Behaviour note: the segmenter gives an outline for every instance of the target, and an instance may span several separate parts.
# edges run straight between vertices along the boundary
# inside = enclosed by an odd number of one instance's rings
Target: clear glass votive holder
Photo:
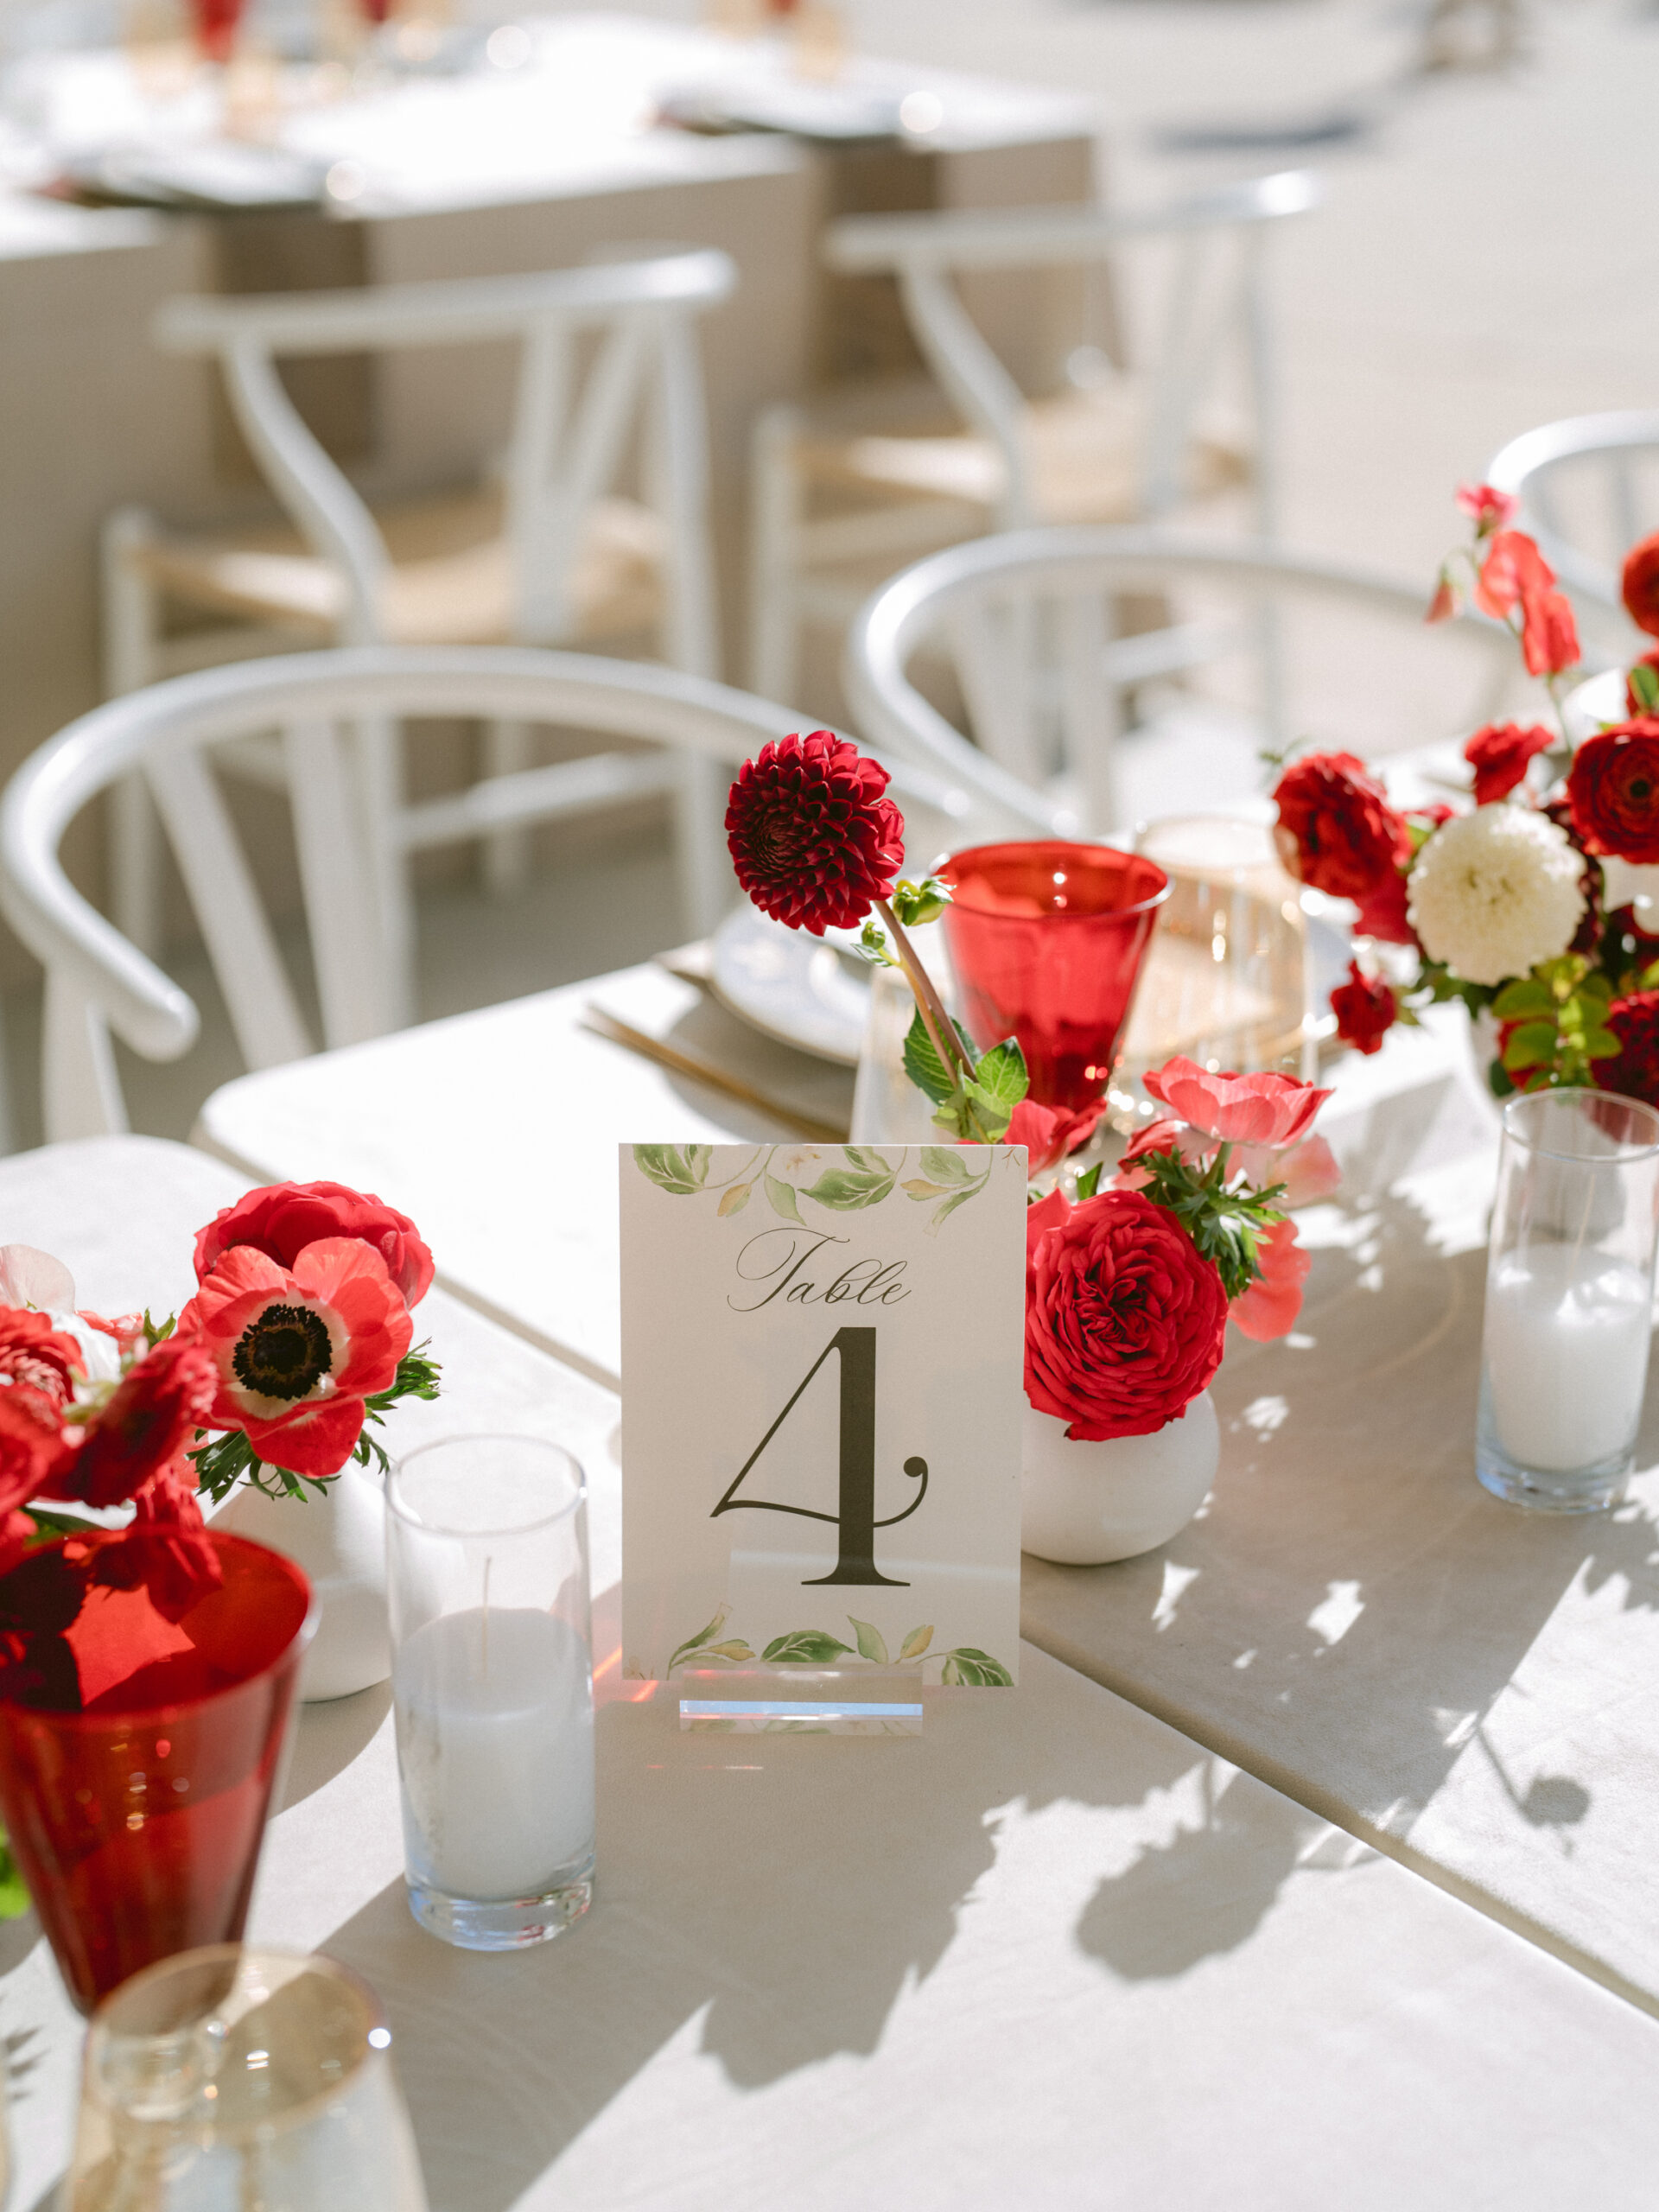
[[[73,2158],[58,2197],[60,2212],[208,2212],[233,2206],[264,2212],[428,2212],[418,2156],[391,2056],[391,2032],[376,1996],[357,1976],[328,1958],[216,1945],[184,1952],[131,1976],[99,2005],[87,2032]]]
[[[1619,1501],[1632,1467],[1648,1372],[1659,1205],[1659,1112],[1616,1093],[1576,1089],[1540,1091],[1507,1102],[1489,1251],[1477,1446],[1477,1476],[1486,1490],[1508,1503],[1559,1514],[1599,1510]]]
[[[475,1434],[439,1441],[410,1452],[387,1482],[388,1592],[393,1656],[392,1682],[410,1904],[416,1921],[445,1941],[467,1949],[507,1949],[551,1939],[588,1909],[594,1861],[594,1764],[586,1486],[581,1465],[564,1449],[535,1436]]]

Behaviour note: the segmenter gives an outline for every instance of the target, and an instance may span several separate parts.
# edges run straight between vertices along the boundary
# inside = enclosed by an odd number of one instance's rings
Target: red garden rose
[[[1622,597],[1627,612],[1637,626],[1649,634],[1659,637],[1659,531],[1642,540],[1627,554],[1622,571]]]
[[[1330,1003],[1338,1018],[1338,1036],[1368,1056],[1376,1053],[1396,1019],[1397,1003],[1394,991],[1382,981],[1364,976],[1355,961],[1349,963],[1350,982],[1332,990]]]
[[[409,1218],[374,1197],[332,1182],[324,1181],[304,1185],[287,1183],[249,1192],[198,1233],[195,1256],[197,1281],[203,1282],[226,1252],[237,1246],[249,1246],[289,1268],[307,1245],[323,1240],[347,1237],[363,1240],[379,1255],[405,1304],[413,1308],[429,1289],[434,1272],[432,1255]]]
[[[829,731],[822,730],[767,743],[742,769],[730,789],[725,827],[738,881],[754,904],[775,920],[820,937],[828,926],[849,927],[862,920],[891,891],[903,861],[903,818],[895,803],[882,796],[890,779],[884,768]]]
[[[1395,868],[1409,856],[1410,846],[1403,822],[1389,805],[1384,791],[1360,760],[1345,752],[1310,754],[1286,768],[1273,795],[1278,809],[1281,849],[1290,871],[1303,882],[1332,896],[1359,900],[1376,890]]]
[[[26,1384],[42,1393],[56,1407],[62,1408],[73,1396],[85,1372],[86,1357],[81,1346],[73,1336],[55,1330],[48,1315],[39,1312],[13,1307],[0,1307],[0,1377],[10,1382]]]
[[[1521,613],[1522,654],[1527,671],[1534,676],[1558,673],[1576,664],[1581,655],[1571,604],[1556,588],[1556,577],[1531,537],[1522,532],[1501,528],[1491,536],[1474,595],[1480,610],[1505,622],[1517,606]]]
[[[1147,1071],[1141,1078],[1146,1090],[1196,1130],[1223,1141],[1280,1147],[1293,1145],[1306,1135],[1330,1092],[1286,1075],[1267,1071],[1242,1074],[1209,1071],[1185,1056],[1176,1056],[1159,1069]]]
[[[1574,754],[1566,785],[1573,826],[1588,851],[1639,863],[1659,861],[1659,716],[1638,716],[1626,723],[1598,732],[1584,741]]]
[[[1135,1192],[1109,1190],[1072,1209],[1058,1192],[1043,1203],[1043,1223],[1028,1224],[1026,1389],[1033,1407],[1067,1421],[1067,1437],[1083,1441],[1154,1433],[1179,1414],[1208,1386],[1223,1357],[1227,1302],[1218,1270],[1202,1257],[1172,1215]]]
[[[199,1342],[175,1335],[158,1344],[131,1369],[87,1428],[72,1470],[59,1483],[54,1494],[101,1508],[128,1501],[178,1455],[199,1428],[207,1425],[218,1391],[218,1371],[211,1351]]]
[[[289,1269],[248,1245],[233,1247],[213,1268],[179,1319],[179,1338],[200,1341],[213,1356],[218,1390],[208,1420],[212,1427],[244,1429],[257,1458],[302,1476],[322,1478],[339,1472],[355,1446],[363,1424],[365,1397],[390,1388],[412,1336],[412,1322],[384,1262],[367,1243],[332,1237],[308,1244]]]
[[[1621,1041],[1619,1055],[1591,1064],[1597,1086],[1659,1106],[1659,990],[1643,990],[1613,1001],[1605,1023]]]
[[[1553,743],[1552,734],[1543,726],[1487,725],[1471,736],[1464,749],[1464,758],[1474,769],[1473,792],[1478,806],[1501,801],[1524,779],[1530,760]]]

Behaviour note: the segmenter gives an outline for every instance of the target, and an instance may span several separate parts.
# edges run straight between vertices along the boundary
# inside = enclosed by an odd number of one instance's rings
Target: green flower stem
[[[942,1066],[949,1071],[953,1062],[970,1078],[976,1071],[931,980],[888,902],[878,899],[877,908],[892,933],[901,966],[912,991],[923,1022]]]

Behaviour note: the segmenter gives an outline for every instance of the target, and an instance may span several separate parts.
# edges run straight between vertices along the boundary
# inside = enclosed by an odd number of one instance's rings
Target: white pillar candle
[[[396,1651],[393,1686],[410,1874],[449,1896],[471,1900],[503,1900],[537,1895],[592,1848],[594,1824],[593,1711],[587,1651],[566,1623],[543,1611],[492,1607],[443,1615],[410,1635]]]
[[[1629,1446],[1640,1418],[1649,1357],[1651,1294],[1645,1272],[1627,1262],[1569,1243],[1516,1249],[1497,1263],[1489,1280],[1484,1327],[1484,1353],[1491,1413],[1503,1449],[1518,1466],[1557,1472],[1587,1468],[1611,1459]]]

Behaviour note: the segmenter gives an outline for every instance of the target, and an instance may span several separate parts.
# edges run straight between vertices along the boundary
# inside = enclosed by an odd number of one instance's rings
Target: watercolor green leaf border
[[[708,1179],[714,1148],[711,1145],[634,1145],[631,1148],[638,1172],[669,1196],[694,1198],[719,1192],[717,1214],[723,1218],[745,1210],[757,1192],[779,1218],[804,1227],[810,1224],[799,1209],[803,1199],[836,1214],[867,1211],[885,1202],[897,1188],[912,1203],[936,1205],[924,1230],[935,1235],[950,1216],[985,1188],[996,1163],[994,1157],[976,1176],[957,1148],[941,1143],[883,1148],[849,1143],[832,1147],[763,1144],[729,1176],[715,1183]],[[821,1149],[840,1151],[843,1164],[826,1165],[811,1185],[795,1185],[772,1172],[779,1153],[820,1153]],[[914,1174],[904,1175],[911,1152],[918,1154]]]
[[[906,1634],[894,1662],[880,1630],[870,1623],[847,1616],[855,1640],[852,1645],[821,1629],[798,1629],[773,1637],[758,1655],[744,1637],[726,1636],[730,1605],[723,1602],[711,1620],[673,1651],[663,1677],[671,1680],[677,1669],[755,1664],[779,1666],[889,1667],[894,1664],[941,1664],[940,1686],[990,1688],[1014,1687],[1014,1676],[1002,1663],[977,1647],[963,1646],[940,1652],[928,1650],[935,1631],[931,1624],[920,1624]]]

